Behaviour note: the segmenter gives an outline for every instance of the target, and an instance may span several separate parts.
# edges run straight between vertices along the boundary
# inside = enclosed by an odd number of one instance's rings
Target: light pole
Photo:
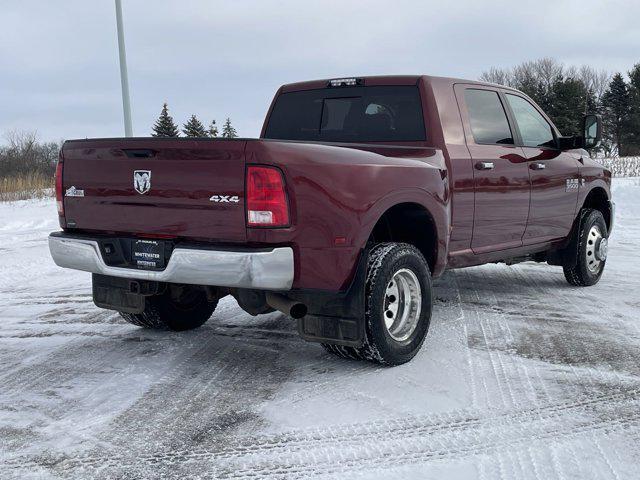
[[[123,109],[124,117],[125,137],[132,137],[132,131],[131,112],[128,79],[126,56],[124,38],[122,15],[122,9],[121,0],[115,0],[116,12],[117,31],[119,52],[119,56],[121,83]]]

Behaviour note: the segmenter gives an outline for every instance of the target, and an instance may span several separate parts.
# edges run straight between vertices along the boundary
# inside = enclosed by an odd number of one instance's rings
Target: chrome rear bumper
[[[165,269],[160,271],[143,270],[109,266],[104,261],[97,241],[54,233],[49,236],[49,246],[51,255],[55,263],[61,267],[116,277],[174,283],[272,290],[291,290],[294,276],[294,265],[293,252],[290,247],[281,247],[268,250],[219,250],[176,247],[173,252]]]

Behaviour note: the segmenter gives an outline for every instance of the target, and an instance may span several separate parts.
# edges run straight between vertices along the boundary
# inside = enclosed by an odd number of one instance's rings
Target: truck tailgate
[[[159,138],[155,139],[112,139],[66,141],[63,151],[64,160],[63,183],[65,216],[68,227],[91,231],[155,235],[229,242],[242,242],[246,240],[244,197],[245,171],[244,151],[246,140],[195,140]]]

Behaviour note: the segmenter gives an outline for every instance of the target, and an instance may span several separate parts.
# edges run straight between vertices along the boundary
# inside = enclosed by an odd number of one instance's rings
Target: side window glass
[[[555,139],[550,125],[545,119],[531,103],[521,97],[510,94],[506,94],[507,100],[512,110],[525,146],[536,147],[540,147],[547,146],[551,147],[555,146]]]
[[[488,90],[474,89],[465,89],[465,100],[468,112],[473,136],[476,143],[481,144],[514,144],[513,137],[507,118],[505,111],[497,92]]]

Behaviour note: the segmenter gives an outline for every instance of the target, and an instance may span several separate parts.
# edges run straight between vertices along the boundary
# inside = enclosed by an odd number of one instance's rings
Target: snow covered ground
[[[607,267],[599,285],[584,289],[569,287],[560,268],[528,263],[512,267],[493,265],[448,272],[436,282],[434,317],[428,339],[419,355],[409,364],[394,369],[334,358],[297,337],[293,322],[276,313],[254,318],[241,311],[232,299],[224,299],[211,320],[198,331],[171,334],[145,331],[124,323],[116,314],[94,307],[90,297],[90,275],[57,268],[49,258],[45,236],[58,226],[53,200],[0,203],[0,478],[302,478],[495,479],[640,479],[640,179],[615,179],[614,191],[619,210]]]

